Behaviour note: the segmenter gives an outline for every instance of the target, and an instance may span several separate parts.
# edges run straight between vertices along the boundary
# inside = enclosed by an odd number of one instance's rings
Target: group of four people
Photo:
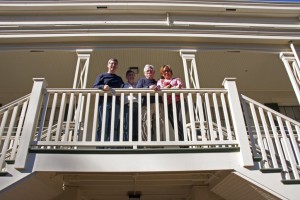
[[[144,68],[144,78],[139,79],[137,83],[135,83],[135,72],[129,69],[126,73],[126,78],[129,82],[124,83],[121,77],[116,74],[116,71],[118,67],[118,60],[114,58],[108,60],[107,68],[107,72],[101,74],[97,77],[93,87],[105,91],[114,90],[111,88],[148,88],[156,91],[162,88],[182,88],[183,84],[179,78],[172,78],[173,73],[170,65],[163,65],[160,70],[161,78],[157,82],[154,77],[155,73],[154,66],[147,64]],[[120,98],[118,95],[115,101],[114,124],[111,124],[112,118],[111,114],[112,114],[113,105],[112,96],[107,97],[107,105],[102,104],[104,99],[102,95],[99,100],[98,113],[98,121],[97,140],[100,141],[101,139],[102,124],[105,124],[104,133],[104,141],[110,141],[111,130],[113,130],[113,141],[119,141],[119,133],[118,129],[119,125],[120,102]],[[132,131],[132,141],[138,141],[138,99],[133,95],[129,95],[125,97],[124,106],[124,135],[123,140],[128,142],[129,132],[129,117],[130,101],[132,101],[132,125],[131,123]],[[148,135],[147,134],[147,104],[146,97],[142,97],[142,140],[147,140]],[[179,139],[181,142],[183,139],[183,128],[181,114],[180,96],[176,93],[175,98],[176,102],[177,120]],[[168,116],[172,126],[174,128],[172,100],[171,94],[167,96],[168,109]],[[155,113],[155,96],[150,96],[150,119]],[[161,112],[159,112],[160,127],[160,131],[164,133],[164,124]],[[105,106],[106,114],[105,120],[103,118],[103,106]],[[160,97],[160,111],[162,111],[162,100]],[[150,129],[154,128],[152,125]]]

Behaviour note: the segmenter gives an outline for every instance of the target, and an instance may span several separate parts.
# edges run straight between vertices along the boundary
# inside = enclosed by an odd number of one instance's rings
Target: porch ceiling
[[[34,176],[30,176],[29,180],[26,180],[16,184],[13,190],[9,190],[2,194],[1,200],[19,199],[22,195],[22,199],[26,200],[37,199],[35,198],[58,200],[65,199],[104,200],[121,200],[128,199],[128,192],[140,192],[143,200],[163,200],[202,199],[213,199],[217,200],[228,199],[244,199],[248,200],[255,199],[268,199],[273,200],[278,199],[271,194],[239,177],[230,172],[231,171],[201,171],[158,173],[84,173],[36,172]]]
[[[125,199],[129,191],[136,191],[142,193],[142,200],[150,200],[154,199],[158,200],[175,199],[184,199],[190,197],[195,186],[199,187],[207,187],[210,179],[215,178],[216,172],[206,172],[184,173],[170,173],[166,174],[152,173],[134,173],[130,174],[126,173],[118,174],[72,174],[62,175],[65,183],[65,190],[75,187],[79,189],[81,196],[86,199],[103,200],[112,199],[110,200]]]

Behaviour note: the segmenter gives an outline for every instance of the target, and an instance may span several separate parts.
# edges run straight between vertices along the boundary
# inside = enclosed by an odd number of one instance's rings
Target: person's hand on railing
[[[103,88],[104,91],[109,91],[110,89],[111,88],[107,85],[104,85]]]
[[[160,86],[155,85],[151,85],[150,87],[149,85],[149,88],[156,91],[160,90]]]

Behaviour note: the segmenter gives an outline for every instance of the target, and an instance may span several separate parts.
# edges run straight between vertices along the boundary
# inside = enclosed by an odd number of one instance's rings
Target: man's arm
[[[136,88],[143,88],[143,84],[142,79],[139,79],[136,85]]]
[[[104,86],[103,77],[104,76],[100,75],[96,78],[94,85],[93,84],[93,88],[104,89]]]

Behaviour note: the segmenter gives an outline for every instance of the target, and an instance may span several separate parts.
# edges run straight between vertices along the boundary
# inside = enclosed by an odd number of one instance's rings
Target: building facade
[[[0,1],[0,104],[1,168],[0,179],[0,199],[47,199],[51,200],[70,199],[91,200],[154,199],[158,200],[241,199],[298,199],[300,186],[299,170],[300,162],[299,142],[300,132],[300,90],[300,63],[298,55],[300,43],[300,3],[279,1],[160,1],[154,0],[134,1],[82,1],[78,0],[38,1],[5,1]],[[143,68],[145,64],[155,65],[155,80],[160,79],[159,67],[167,64],[173,67],[173,76],[181,78],[185,85],[184,89],[163,89],[159,90],[114,88],[108,92],[92,88],[97,75],[107,71],[106,65],[109,58],[117,58],[120,62],[116,73],[126,81],[125,73],[129,69],[136,71],[136,80],[144,76]],[[101,136],[97,138],[99,98],[106,104],[112,98],[112,110],[116,109],[116,103],[120,98],[118,141],[105,141],[103,128]],[[129,94],[138,98],[138,131],[129,126],[129,140],[124,139],[124,100]],[[180,100],[184,140],[179,139],[178,116],[174,114],[173,129],[167,116],[170,111],[167,99],[171,96],[171,108],[176,110],[176,94]],[[147,138],[142,138],[143,115],[147,116]],[[133,102],[129,106],[129,122],[133,120]],[[153,110],[149,103],[152,96],[155,100]],[[138,135],[138,141],[131,139],[135,131]],[[110,114],[103,109],[104,117]],[[111,131],[110,138],[117,134]]]

